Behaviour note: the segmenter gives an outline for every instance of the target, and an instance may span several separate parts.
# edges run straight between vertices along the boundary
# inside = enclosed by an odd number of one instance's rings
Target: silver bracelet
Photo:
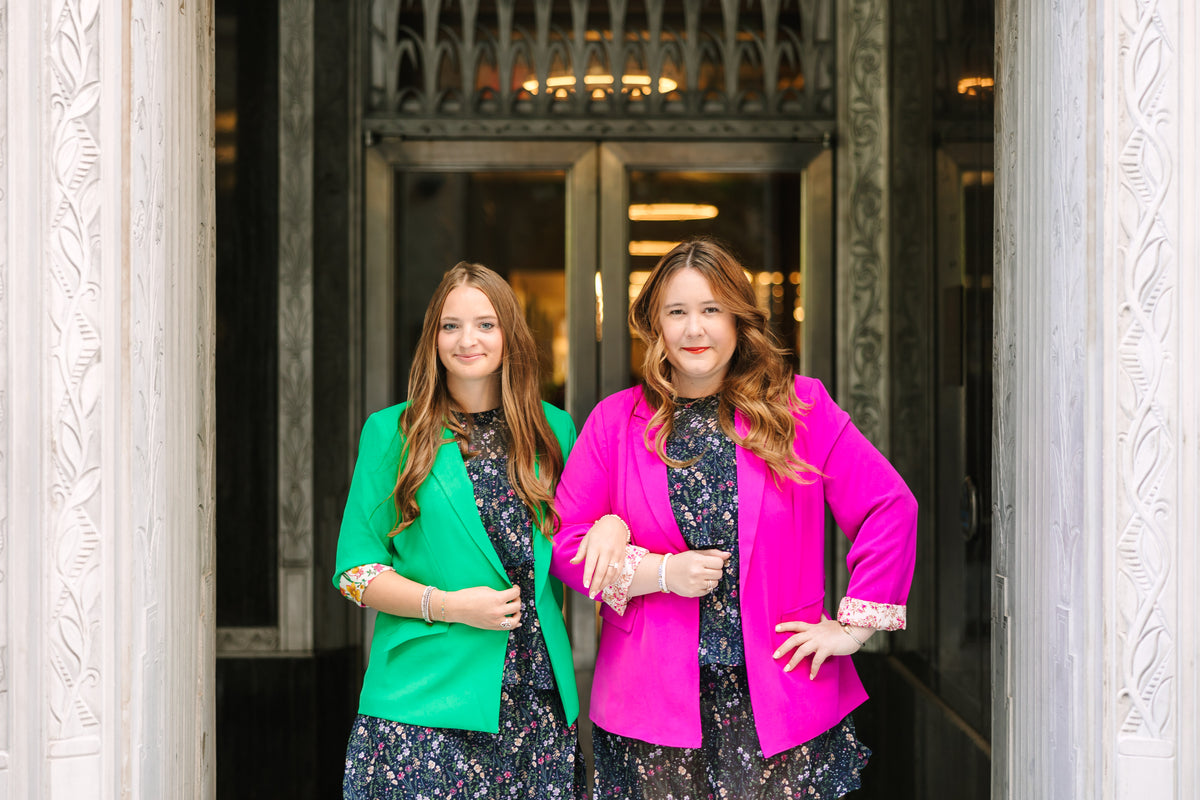
[[[669,553],[664,553],[661,561],[658,567],[658,584],[659,588],[662,593],[670,593],[666,583],[666,575],[665,571],[668,558],[673,554]]]
[[[422,619],[428,624],[432,624],[433,621],[430,616],[430,602],[432,594],[435,588],[432,584],[425,587],[422,597],[421,606]]]
[[[861,647],[865,646],[865,640],[860,640],[850,632],[848,625],[845,623],[839,623],[845,633]]]

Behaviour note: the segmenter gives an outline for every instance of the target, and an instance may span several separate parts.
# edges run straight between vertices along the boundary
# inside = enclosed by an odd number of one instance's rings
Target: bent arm
[[[915,498],[896,470],[852,424],[847,423],[836,440],[824,467],[827,502],[837,523],[851,541],[847,562],[850,578],[845,596],[839,605],[838,620],[861,629],[900,630],[906,626],[906,602],[914,571],[917,513]]]
[[[589,415],[568,457],[556,491],[555,508],[562,524],[554,539],[550,573],[578,593],[587,594],[589,588],[584,584],[585,563],[583,559],[575,561],[581,542],[596,521],[612,512],[612,484],[610,479],[611,471],[615,468],[610,451],[610,433],[604,420],[604,404],[600,403]]]

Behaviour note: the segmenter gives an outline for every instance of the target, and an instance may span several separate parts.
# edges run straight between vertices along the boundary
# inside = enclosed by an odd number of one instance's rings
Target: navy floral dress
[[[680,468],[668,467],[668,493],[678,527],[690,549],[720,549],[731,553],[722,579],[712,593],[700,598],[700,631],[698,655],[700,665],[702,744],[699,748],[667,747],[613,734],[595,726],[596,800],[706,800],[713,798],[776,800],[783,798],[836,798],[860,787],[859,774],[871,752],[857,740],[850,717],[811,741],[765,759],[759,747],[745,669],[738,580],[737,480],[735,444],[723,433],[718,420],[718,396],[680,402],[665,450],[670,459],[688,464]]]
[[[582,800],[586,795],[584,761],[579,746],[576,724],[567,725],[534,604],[534,559],[531,536],[536,535],[528,509],[510,485],[507,475],[508,429],[500,409],[462,417],[470,436],[466,463],[480,517],[512,583],[521,589],[521,626],[510,633],[504,671],[498,733],[418,726],[364,715],[357,716],[347,749],[343,789],[346,800],[424,800],[428,798],[510,798]]]

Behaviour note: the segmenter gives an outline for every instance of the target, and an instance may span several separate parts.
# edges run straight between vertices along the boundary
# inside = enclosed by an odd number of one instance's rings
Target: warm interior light
[[[628,216],[631,221],[670,221],[711,219],[718,216],[718,209],[715,205],[680,203],[652,203],[650,204],[630,204],[628,211]]]
[[[650,272],[642,270],[632,270],[629,276],[629,285],[628,289],[629,297],[629,301],[631,304],[637,299],[649,277]]]
[[[958,93],[971,96],[981,95],[986,91],[991,91],[994,87],[994,78],[985,76],[971,76],[960,79],[957,85]]]
[[[612,87],[614,77],[610,74],[588,74],[583,77],[585,87],[593,90],[592,95],[596,98],[596,91],[602,91],[604,87]],[[622,78],[623,87],[631,89],[640,94],[651,85],[650,76],[642,74],[624,74]],[[567,91],[574,88],[576,83],[575,75],[548,76],[545,83],[546,89]],[[659,94],[666,94],[675,90],[678,85],[676,80],[660,76],[658,83]],[[541,86],[536,76],[523,82],[522,87],[531,94],[537,95]],[[554,96],[559,97],[565,96],[556,91]]]
[[[671,251],[679,242],[675,241],[653,240],[634,240],[629,243],[628,251],[630,256],[660,257]]]

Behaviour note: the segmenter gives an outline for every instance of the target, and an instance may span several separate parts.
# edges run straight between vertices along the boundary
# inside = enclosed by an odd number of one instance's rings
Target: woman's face
[[[497,314],[488,297],[479,289],[469,286],[459,286],[448,293],[441,312],[437,342],[438,356],[445,369],[451,394],[456,394],[456,388],[466,388],[469,384],[494,380],[500,371],[504,341]]]
[[[675,273],[665,285],[659,319],[666,355],[673,369],[671,382],[681,397],[702,397],[716,393],[719,389],[737,345],[736,323],[732,314],[717,301],[708,280],[698,270],[686,268]]]

